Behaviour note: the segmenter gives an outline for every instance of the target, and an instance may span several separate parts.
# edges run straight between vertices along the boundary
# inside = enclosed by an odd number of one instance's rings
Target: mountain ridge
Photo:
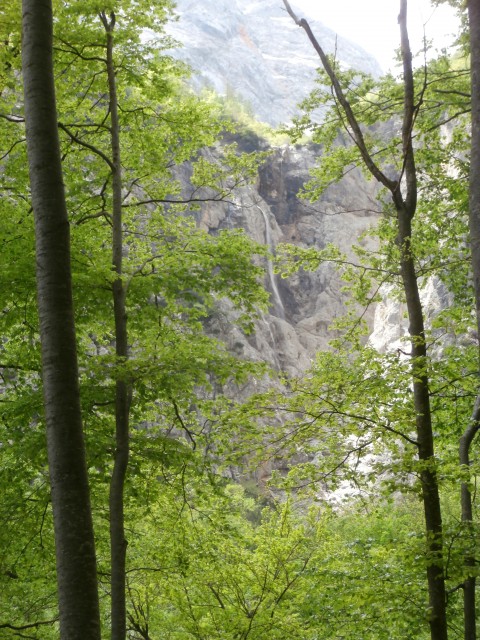
[[[291,120],[298,111],[297,105],[313,89],[319,61],[315,52],[302,30],[297,27],[286,12],[280,0],[261,0],[257,3],[246,0],[218,0],[199,3],[192,0],[177,0],[177,12],[179,20],[169,25],[167,33],[185,46],[174,50],[173,55],[188,63],[193,71],[191,83],[195,90],[212,89],[220,95],[238,97],[249,105],[256,119],[275,127]],[[377,76],[381,75],[382,71],[377,61],[359,46],[337,35],[328,27],[299,11],[299,15],[305,15],[328,54],[333,52],[342,66],[352,68]]]

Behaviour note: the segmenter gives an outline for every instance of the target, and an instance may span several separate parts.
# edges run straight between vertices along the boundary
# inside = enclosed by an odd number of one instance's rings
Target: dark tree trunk
[[[476,305],[477,329],[480,341],[480,182],[479,178],[480,174],[480,0],[469,0],[468,5],[471,59],[471,101],[472,125],[470,171],[470,236]]]
[[[53,24],[51,0],[23,0],[23,67],[27,145],[30,171],[31,193],[35,222],[37,285],[42,353],[42,369],[49,467],[54,521],[61,638],[65,640],[100,640],[100,627],[94,542],[80,407],[75,334],[71,285],[69,228],[63,184],[57,125],[52,55],[52,32]]]
[[[126,636],[126,555],[127,543],[124,526],[124,489],[129,457],[129,433],[130,385],[127,379],[117,377],[115,392],[115,447],[114,466],[110,486],[109,508],[110,512],[111,576],[111,640],[124,640]],[[121,159],[120,150],[120,132],[115,72],[113,54],[115,16],[112,12],[108,18],[103,12],[100,17],[105,28],[107,40],[107,66],[111,127],[113,224],[112,241],[112,264],[117,277],[113,284],[113,301],[117,360],[119,364],[128,360],[128,346],[126,300],[126,289],[122,280],[123,266],[122,191]]]
[[[409,333],[411,337],[411,363],[419,461],[425,462],[420,475],[425,522],[427,551],[427,578],[430,610],[429,621],[432,640],[447,640],[448,634],[446,611],[446,594],[443,567],[443,549],[441,509],[438,482],[435,468],[433,434],[431,419],[431,409],[428,385],[427,354],[424,327],[424,316],[419,293],[418,283],[413,256],[410,249],[411,222],[414,212],[397,204],[398,235],[397,239],[401,252],[401,274],[406,298],[409,323]]]
[[[416,110],[412,60],[407,27],[407,0],[400,0],[400,12],[398,20],[400,25],[404,91],[404,110],[402,132],[403,162],[406,194],[404,202],[401,195],[400,184],[391,194],[397,211],[398,229],[397,239],[401,254],[401,273],[407,308],[411,341],[411,362],[419,460],[424,463],[420,474],[426,533],[427,557],[427,578],[429,598],[429,621],[432,640],[447,640],[448,632],[446,609],[446,594],[443,564],[443,531],[439,490],[434,452],[431,406],[430,402],[427,351],[425,339],[424,314],[420,298],[417,273],[411,246],[412,228],[411,223],[416,212],[417,202],[417,176],[412,139]]]
[[[470,38],[471,64],[471,97],[472,119],[469,198],[469,224],[477,326],[477,338],[480,345],[480,163],[480,0],[469,0],[468,7]],[[474,576],[475,568],[475,559],[471,553],[467,551],[464,560],[467,576],[464,582],[464,640],[476,640],[476,621],[475,596],[476,580]],[[480,408],[480,395],[476,401],[471,420],[460,440],[460,463],[466,470],[470,465],[470,446],[479,428]],[[468,483],[463,481],[461,488],[462,522],[473,540],[473,519],[472,498]],[[480,347],[479,349],[479,372],[480,370]]]
[[[364,163],[374,178],[389,190],[397,213],[397,241],[400,251],[400,267],[407,308],[411,341],[411,365],[419,461],[423,462],[421,474],[422,499],[425,518],[427,562],[427,578],[429,598],[429,619],[431,640],[447,640],[448,634],[446,610],[446,595],[443,568],[443,547],[441,510],[438,481],[435,466],[427,360],[427,346],[425,341],[424,316],[419,293],[418,280],[411,248],[412,220],[416,212],[417,198],[417,177],[412,139],[416,110],[412,64],[412,59],[407,30],[407,0],[400,0],[400,11],[399,18],[404,78],[404,108],[402,128],[402,175],[398,181],[393,181],[386,176],[370,154],[360,126],[346,97],[336,74],[322,48],[304,19],[298,19],[292,10],[288,0],[283,0],[287,11],[297,24],[304,29],[318,54],[331,81],[338,107],[343,113],[342,119],[348,123],[350,135],[359,149]]]
[[[463,584],[464,598],[464,640],[476,640],[476,623],[475,596],[476,580],[475,576],[476,568],[476,559],[468,547],[464,557],[464,564],[466,573],[466,577]],[[477,396],[470,423],[460,439],[459,450],[459,460],[462,467],[467,470],[470,464],[470,458],[469,453],[471,444],[479,428],[480,412],[480,396]],[[461,485],[461,517],[462,523],[467,533],[468,545],[473,544],[475,539],[475,534],[473,528],[473,515],[472,498],[468,482],[464,481]]]

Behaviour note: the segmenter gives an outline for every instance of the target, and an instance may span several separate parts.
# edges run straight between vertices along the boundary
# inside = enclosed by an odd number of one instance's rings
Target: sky
[[[399,45],[399,29],[397,20],[400,4],[399,0],[292,0],[292,5],[305,10],[310,15],[343,36],[359,44],[376,58],[385,71],[393,67],[394,50]],[[459,23],[452,9],[444,5],[434,8],[428,0],[411,0],[408,4],[408,24],[411,47],[413,52],[421,49],[423,40],[423,24],[427,38],[432,40],[438,49],[448,46],[452,40],[451,34],[455,34]]]

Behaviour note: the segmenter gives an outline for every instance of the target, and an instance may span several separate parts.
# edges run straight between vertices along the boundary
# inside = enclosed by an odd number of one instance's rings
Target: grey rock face
[[[176,0],[180,20],[169,27],[170,34],[185,46],[174,53],[188,62],[193,69],[192,83],[196,89],[210,87],[220,94],[240,98],[250,105],[256,118],[275,126],[288,121],[298,112],[297,105],[313,88],[319,63],[317,55],[303,30],[297,27],[285,10],[282,0]],[[309,170],[314,166],[318,148],[285,146],[275,150],[260,172],[256,184],[237,191],[234,203],[207,203],[198,215],[198,223],[212,233],[221,228],[242,227],[253,239],[269,246],[273,253],[281,242],[321,248],[332,242],[348,253],[363,231],[376,222],[376,186],[353,172],[339,185],[330,187],[319,202],[312,205],[298,198],[298,193],[309,178]],[[345,311],[340,279],[333,266],[325,263],[315,273],[299,272],[285,280],[274,274],[271,265],[266,265],[265,285],[271,295],[271,309],[258,321],[255,335],[245,336],[228,321],[228,314],[221,311],[210,320],[209,332],[224,339],[232,350],[250,359],[267,361],[274,367],[291,375],[298,375],[307,369],[318,350],[325,348],[333,337],[329,329],[331,322]],[[339,38],[323,24],[309,21],[325,51],[335,53],[340,65],[379,75],[381,71],[375,60],[359,47]],[[239,140],[240,149],[251,152],[244,140]]]
[[[214,202],[206,204],[198,214],[198,224],[213,233],[221,228],[243,228],[255,241],[268,245],[274,254],[279,243],[286,242],[306,247],[324,248],[328,243],[334,243],[343,251],[350,253],[353,244],[358,244],[360,235],[379,219],[375,184],[352,172],[341,184],[331,186],[317,203],[313,205],[298,198],[298,191],[309,178],[309,169],[314,165],[316,152],[314,148],[285,146],[276,149],[260,171],[256,184],[237,190],[234,204]],[[317,351],[325,348],[335,336],[329,328],[333,320],[345,312],[345,296],[341,291],[343,283],[332,264],[322,264],[316,272],[300,271],[288,278],[282,279],[267,264],[265,286],[270,293],[271,308],[257,323],[254,335],[245,337],[220,310],[207,330],[222,338],[232,350],[250,359],[267,361],[275,368],[291,375],[299,375],[308,368]],[[366,319],[374,319],[372,310]]]
[[[313,87],[319,60],[303,29],[298,28],[286,12],[280,0],[205,0],[201,2],[194,0],[177,0],[177,12],[180,17],[179,21],[170,25],[168,29],[171,35],[185,46],[174,54],[188,62],[194,70],[192,84],[197,89],[208,87],[214,89],[218,94],[239,97],[250,105],[257,119],[274,126],[290,121],[297,110],[297,105],[310,91]],[[312,28],[327,53],[335,53],[341,65],[370,73],[377,76],[382,73],[377,62],[361,48],[342,38],[336,38],[335,33],[319,22],[311,21]]]

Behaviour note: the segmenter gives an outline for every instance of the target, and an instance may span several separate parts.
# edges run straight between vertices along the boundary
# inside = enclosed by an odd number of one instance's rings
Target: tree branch
[[[58,121],[58,128],[64,131],[70,138],[74,142],[88,149],[97,155],[104,160],[112,171],[114,170],[114,165],[110,158],[99,149],[93,145],[84,141],[70,131],[65,125]]]
[[[11,115],[5,114],[1,114],[0,112],[0,118],[2,118],[10,122],[17,123],[24,123],[25,121],[24,117]]]
[[[412,134],[415,117],[420,105],[415,105],[414,101],[415,95],[412,62],[412,55],[410,47],[407,26],[407,0],[401,0],[401,7],[398,19],[401,35],[401,47],[404,75],[403,79],[404,89],[404,114],[402,126],[403,162],[407,188],[405,203],[411,217],[416,208],[417,198],[417,180],[412,138]]]
[[[344,93],[337,76],[327,56],[318,42],[311,29],[308,23],[305,19],[298,19],[290,6],[288,0],[283,0],[287,11],[298,26],[304,29],[319,57],[326,72],[330,79],[335,95],[345,114],[352,131],[352,137],[370,173],[393,194],[397,192],[398,188],[398,183],[389,179],[380,169],[373,159],[367,148],[363,134],[349,102]]]
[[[9,629],[15,631],[20,631],[35,628],[42,626],[54,624],[56,622],[58,622],[58,617],[50,620],[40,621],[23,625],[19,625],[19,626],[7,623],[0,624],[0,629]]]

